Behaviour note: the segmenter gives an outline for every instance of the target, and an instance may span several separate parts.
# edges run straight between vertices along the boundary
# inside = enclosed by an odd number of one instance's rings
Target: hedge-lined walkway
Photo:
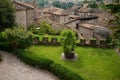
[[[3,59],[1,63],[0,61],[0,80],[59,80],[59,79],[50,73],[46,71],[41,70],[31,67],[30,66],[25,64],[18,59],[13,55],[12,54],[8,54],[7,52],[0,51],[1,54]]]

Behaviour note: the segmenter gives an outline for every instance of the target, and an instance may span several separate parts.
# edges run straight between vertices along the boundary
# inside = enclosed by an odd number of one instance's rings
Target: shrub
[[[18,48],[26,48],[30,46],[31,44],[32,46],[33,40],[33,36],[31,32],[29,32],[25,31],[22,27],[16,27],[12,29],[6,29],[5,32],[7,35],[7,39],[10,44],[11,48],[15,49]]]
[[[7,28],[12,28],[15,24],[15,9],[12,3],[11,4],[11,0],[0,0],[0,31],[2,31]]]
[[[33,22],[32,25],[31,23],[27,29],[29,31],[34,32],[35,28],[36,30],[36,26]]]
[[[2,50],[10,52],[12,51],[12,47],[11,49],[9,42],[0,42],[0,50]]]
[[[45,34],[40,31],[40,27],[38,27],[34,24],[32,24],[28,27],[28,31],[30,31],[35,34],[41,34],[39,35],[43,34]]]
[[[19,58],[24,62],[32,66],[36,66],[34,67],[38,66],[36,67],[48,70],[50,65],[51,63],[52,65],[53,61],[45,58],[33,58],[33,55],[32,57],[28,55],[22,54],[26,52],[22,50],[17,50],[14,52],[15,56],[16,54],[18,58]]]
[[[61,35],[59,34],[63,31],[60,29],[54,29],[52,28],[49,34],[50,35]]]
[[[5,42],[7,39],[7,34],[4,32],[0,32],[0,41]]]
[[[36,67],[41,68],[47,70],[48,70],[57,76],[62,80],[83,80],[81,76],[71,71],[64,67],[59,64],[54,63],[54,61],[44,58],[40,58],[39,56],[39,58],[32,55],[29,54],[31,53],[26,52],[23,50],[17,49],[19,50],[17,50],[13,53],[20,59],[27,64],[28,64],[35,67],[38,66]]]
[[[74,53],[75,39],[76,39],[75,34],[72,30],[68,29],[69,30],[64,30],[61,34],[63,38],[63,50],[66,58],[70,59],[74,58]]]
[[[60,78],[62,80],[83,80],[83,78],[79,75],[71,71],[64,67],[59,64],[54,63],[50,65],[50,71]]]
[[[74,50],[75,40],[76,39],[75,34],[73,31],[68,29],[69,30],[64,30],[61,34],[63,38],[63,46],[64,52],[74,51],[72,50]]]
[[[43,33],[48,33],[49,34],[51,30],[51,26],[45,21],[42,21],[40,25],[40,32]]]
[[[90,8],[98,8],[98,5],[94,2],[92,3],[91,3],[87,6]]]
[[[28,29],[30,31],[35,34],[40,34],[38,35],[44,34],[55,35],[59,35],[60,34],[62,30],[60,29],[55,29],[49,24],[44,20],[39,24],[41,25],[37,26],[35,24],[31,24]]]

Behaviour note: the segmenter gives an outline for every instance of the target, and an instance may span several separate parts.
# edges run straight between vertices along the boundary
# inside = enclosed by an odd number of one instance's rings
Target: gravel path
[[[0,80],[59,80],[57,77],[50,73],[49,72],[34,68],[30,66],[25,64],[18,59],[13,55],[12,54],[8,54],[7,52],[0,51],[1,56],[2,54],[2,59],[3,59],[1,63],[0,61]]]

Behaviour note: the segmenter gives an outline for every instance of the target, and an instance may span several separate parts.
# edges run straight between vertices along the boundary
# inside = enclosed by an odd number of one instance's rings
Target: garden
[[[20,50],[20,53],[23,55],[33,59],[38,60],[40,58],[46,58],[51,60],[55,62],[54,63],[60,64],[60,65],[65,67],[70,70],[80,75],[81,75],[81,77],[85,80],[119,80],[120,78],[120,68],[119,70],[120,64],[120,58],[113,49],[96,48],[88,47],[77,47],[76,46],[75,51],[78,55],[78,59],[77,61],[61,60],[61,54],[63,51],[61,46],[33,46],[29,48],[24,50]]]
[[[114,49],[94,47],[88,46],[76,46],[75,44],[77,43],[74,32],[70,30],[66,30],[62,31],[61,35],[39,34],[32,34],[32,33],[28,31],[29,32],[24,31],[23,28],[19,27],[11,29],[7,29],[3,32],[1,32],[0,37],[0,49],[3,50],[12,52],[15,55],[21,60],[27,64],[28,64],[34,67],[47,70],[59,77],[62,80],[109,80],[107,79],[114,80],[119,80],[120,78],[120,72],[119,68],[120,64],[120,58],[118,54],[114,51]],[[59,43],[60,41],[60,45],[54,45],[38,44],[32,43],[37,36],[41,42],[43,39],[43,37],[48,37],[48,42],[52,42],[51,41],[52,38],[56,38]],[[68,59],[67,60],[63,60],[61,57],[61,56],[63,52],[69,54],[71,54],[71,51],[77,54],[78,56],[77,60],[73,60],[70,58],[74,58],[74,56],[70,57],[69,57],[64,56]],[[66,39],[68,38],[69,40]]]
[[[20,26],[15,23],[15,18],[14,13],[15,15],[15,8],[14,10],[12,3],[11,5],[9,0],[4,0],[4,5],[2,0],[0,3],[2,7],[0,10],[0,50],[1,50],[13,53],[16,56],[22,61],[27,64],[38,69],[41,69],[46,70],[52,73],[57,76],[60,80],[120,80],[120,55],[113,49],[117,47],[119,52],[120,48],[120,36],[119,34],[120,30],[119,25],[119,21],[114,23],[116,26],[113,31],[113,36],[114,36],[111,41],[115,44],[109,45],[106,44],[106,41],[102,40],[100,40],[100,44],[96,44],[96,40],[91,38],[90,43],[91,44],[85,44],[86,40],[84,39],[77,39],[77,33],[73,31],[70,29],[63,30],[57,29],[52,28],[50,24],[49,24],[44,21],[41,22],[39,26],[34,25],[36,24],[31,24],[28,29],[29,30],[25,30],[23,26]],[[118,13],[115,19],[118,19],[120,18]],[[6,7],[9,9],[4,10],[4,7]],[[2,57],[0,54],[0,62]],[[115,20],[112,22],[116,21],[118,20]]]

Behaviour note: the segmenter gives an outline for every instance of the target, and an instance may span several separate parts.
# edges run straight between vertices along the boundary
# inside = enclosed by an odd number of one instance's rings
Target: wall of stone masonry
[[[16,20],[17,24],[24,26],[27,26],[27,23],[26,16],[27,18],[26,14],[26,10],[18,10],[20,11],[16,11]]]
[[[99,40],[99,44],[98,44],[96,39],[90,39],[90,42],[88,43],[87,44],[86,39],[79,39],[79,42],[75,44],[78,46],[92,47],[96,47],[105,48],[114,48],[114,45],[112,44],[107,44],[105,40],[101,39],[103,40]],[[49,41],[49,37],[43,37],[43,39],[41,40],[39,40],[39,37],[37,37],[34,39],[34,43],[37,45],[44,45],[57,46],[61,46],[61,44],[64,39],[60,39],[62,40],[60,41],[59,42],[57,38],[51,38],[51,41]]]

